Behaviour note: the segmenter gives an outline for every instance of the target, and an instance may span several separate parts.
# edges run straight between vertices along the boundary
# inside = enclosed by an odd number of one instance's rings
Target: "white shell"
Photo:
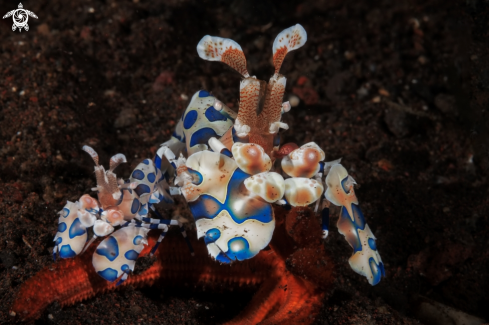
[[[263,172],[250,177],[245,180],[244,183],[247,189],[254,194],[259,196],[269,203],[275,202],[283,197],[285,190],[285,182],[283,178],[280,174],[273,172]]]
[[[253,175],[260,173],[269,171],[272,167],[272,163],[270,157],[266,154],[264,150],[260,145],[251,143],[235,143],[232,148],[232,153],[235,160],[239,168],[248,174]]]
[[[321,183],[313,179],[305,178],[290,178],[285,180],[285,197],[289,204],[293,206],[306,206],[311,204],[318,200],[322,194],[324,189]]]
[[[319,163],[325,159],[325,154],[323,150],[314,142],[310,142],[293,151],[286,156],[282,159],[281,164],[283,171],[288,175],[292,177],[300,177],[311,178],[319,171],[320,167]]]

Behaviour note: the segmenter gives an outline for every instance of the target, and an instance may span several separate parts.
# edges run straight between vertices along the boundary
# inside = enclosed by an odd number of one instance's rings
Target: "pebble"
[[[136,113],[134,109],[123,109],[120,113],[118,117],[116,119],[114,123],[114,127],[117,128],[121,128],[129,126],[135,124],[137,120]]]
[[[439,94],[435,97],[434,102],[435,106],[442,112],[447,115],[456,116],[458,115],[458,111],[456,105],[456,100],[454,96],[446,94]]]
[[[289,98],[289,102],[292,108],[293,107],[297,107],[299,105],[300,101],[299,97],[294,95],[290,95]]]
[[[410,133],[410,123],[409,116],[405,112],[394,109],[389,109],[384,116],[384,120],[389,130],[398,138],[404,137]]]

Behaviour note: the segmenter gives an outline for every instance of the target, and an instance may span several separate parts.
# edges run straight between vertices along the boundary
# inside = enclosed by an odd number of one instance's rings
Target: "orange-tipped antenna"
[[[205,35],[197,45],[197,52],[202,59],[212,61],[221,61],[237,71],[246,78],[248,78],[249,74],[246,68],[246,59],[243,51],[239,44],[232,40],[220,37]]]
[[[99,165],[99,157],[95,150],[89,146],[85,145],[82,148],[82,150],[86,152],[90,155],[97,166]]]
[[[307,34],[304,28],[300,24],[296,24],[296,25],[286,29],[281,32],[277,36],[273,44],[273,62],[275,69],[275,74],[278,74],[283,61],[287,53],[291,51],[299,48],[303,46],[307,40]]]

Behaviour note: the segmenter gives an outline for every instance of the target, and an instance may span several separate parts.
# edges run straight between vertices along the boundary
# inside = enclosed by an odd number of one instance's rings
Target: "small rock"
[[[439,110],[447,115],[453,116],[457,116],[458,115],[458,111],[456,105],[456,100],[454,96],[446,94],[440,94],[435,97],[434,103],[435,105]]]
[[[390,131],[398,138],[406,137],[410,132],[410,125],[409,116],[405,112],[394,109],[390,109],[385,113],[384,120]]]
[[[378,91],[378,92],[381,96],[388,97],[390,96],[390,94],[386,89],[382,88],[381,87]]]
[[[129,308],[130,312],[136,315],[139,315],[141,313],[142,309],[140,306],[134,305]]]
[[[424,324],[443,325],[447,324],[460,325],[477,325],[486,323],[486,320],[467,314],[459,310],[450,307],[425,297],[420,297],[418,300],[418,304],[414,311],[417,318],[419,318]]]
[[[418,62],[423,65],[427,63],[428,61],[428,60],[425,56],[421,56],[418,58]]]
[[[134,124],[138,121],[137,120],[136,114],[138,112],[134,109],[123,109],[117,118],[114,123],[114,127],[117,128],[121,128],[129,126]]]
[[[299,97],[294,95],[290,95],[288,100],[292,108],[293,107],[297,107],[299,105],[300,101]]]

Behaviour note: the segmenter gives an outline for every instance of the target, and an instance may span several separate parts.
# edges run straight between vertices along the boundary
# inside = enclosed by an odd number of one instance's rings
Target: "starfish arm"
[[[284,303],[285,297],[284,291],[285,281],[282,280],[268,281],[264,283],[264,284],[254,296],[246,308],[235,318],[225,325],[248,325],[257,324],[263,321],[270,312],[278,309],[280,305]]]
[[[306,280],[304,280],[296,276],[290,274],[285,277],[285,287],[279,286],[271,295],[284,295],[284,301],[276,312],[259,324],[264,325],[280,324],[284,325],[301,324],[305,325],[313,323],[315,319],[309,316],[317,314],[321,306],[324,296],[324,292],[317,290],[314,284]]]
[[[195,234],[191,236],[191,242],[197,256],[193,257],[188,254],[188,248],[184,240],[178,238],[179,234],[173,233],[168,236],[173,237],[163,243],[155,254],[156,262],[149,268],[140,274],[131,276],[118,287],[129,285],[136,287],[151,286],[157,281],[167,285],[178,283],[191,283],[195,285],[204,285],[209,288],[225,285],[240,287],[244,285],[256,285],[270,279],[270,274],[277,261],[277,255],[263,252],[254,258],[238,264],[224,272],[221,265],[208,257],[207,249],[202,241],[197,241]],[[86,252],[72,259],[64,259],[51,266],[46,267],[22,285],[11,309],[22,321],[31,321],[37,319],[46,307],[55,301],[59,302],[61,306],[71,305],[107,291],[117,289],[116,283],[110,283],[99,276],[92,266],[92,255],[97,245],[92,245]],[[140,257],[147,255],[155,242],[156,236],[149,238],[150,245],[141,252]]]

